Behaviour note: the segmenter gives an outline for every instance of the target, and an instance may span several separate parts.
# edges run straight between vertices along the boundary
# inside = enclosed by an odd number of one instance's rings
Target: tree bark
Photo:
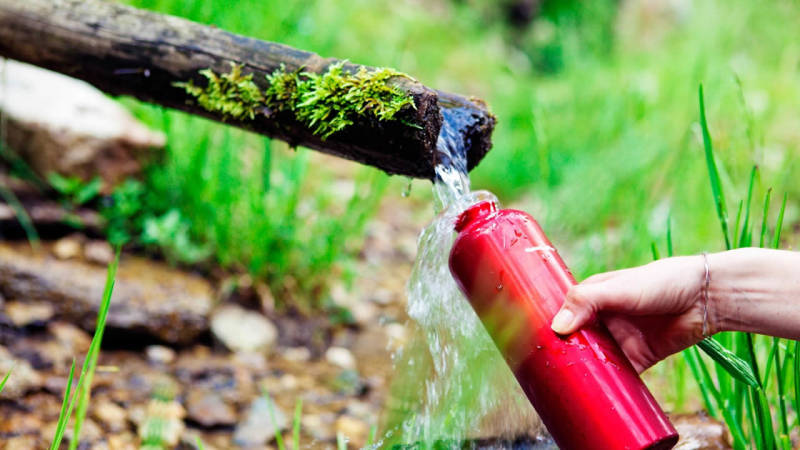
[[[365,118],[325,139],[316,135],[290,113],[259,113],[255,119],[235,120],[205,110],[173,83],[192,80],[201,87],[207,82],[197,72],[208,67],[216,73],[227,73],[233,64],[241,65],[244,73],[253,73],[253,79],[262,89],[267,87],[266,76],[284,65],[287,71],[301,69],[319,74],[338,61],[276,43],[253,39],[175,17],[154,13],[100,0],[0,0],[0,56],[26,62],[84,80],[113,95],[130,95],[142,100],[203,116],[288,142],[377,167],[389,173],[432,179],[437,161],[436,142],[447,109],[457,110],[471,119],[461,129],[468,156],[468,168],[472,169],[491,147],[490,139],[495,120],[482,101],[436,91],[414,80],[397,77],[390,80],[413,97],[416,109],[406,108],[398,114],[397,120],[381,121]],[[362,66],[347,63],[344,69],[354,73]]]

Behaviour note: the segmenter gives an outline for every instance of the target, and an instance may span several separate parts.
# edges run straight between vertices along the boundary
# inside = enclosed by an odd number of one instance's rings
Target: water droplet
[[[411,192],[413,179],[409,177],[407,185],[405,189],[401,194],[401,196],[405,198],[409,197]]]
[[[536,345],[537,350],[538,349],[542,349],[544,347],[540,345]]]
[[[496,287],[497,291],[501,291],[503,290],[503,286],[502,284],[498,284]]]

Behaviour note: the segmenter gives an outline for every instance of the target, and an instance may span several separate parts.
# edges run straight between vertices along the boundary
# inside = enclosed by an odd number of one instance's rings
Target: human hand
[[[552,329],[560,334],[570,334],[592,319],[594,315],[598,314],[633,365],[639,373],[671,354],[693,345],[703,339],[704,302],[702,297],[705,278],[705,267],[702,255],[663,259],[640,267],[598,274],[571,288],[561,309],[552,322]],[[714,316],[710,310],[707,319],[708,334],[716,333]]]

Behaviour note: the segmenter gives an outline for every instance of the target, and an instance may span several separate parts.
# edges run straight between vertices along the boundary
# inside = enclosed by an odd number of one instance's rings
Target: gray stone
[[[275,436],[276,424],[278,430],[282,431],[287,429],[289,424],[286,414],[273,402],[264,397],[259,397],[253,400],[243,419],[236,427],[233,438],[235,444],[242,447],[249,447],[262,446],[271,440]],[[274,413],[275,423],[272,419]],[[272,408],[272,413],[270,410],[270,405]]]

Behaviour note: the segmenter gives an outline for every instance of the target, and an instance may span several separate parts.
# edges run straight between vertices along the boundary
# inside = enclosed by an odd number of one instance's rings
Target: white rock
[[[9,60],[0,61],[0,71],[3,71],[4,85],[0,92],[0,110],[8,121],[7,136],[9,146],[13,148],[43,177],[52,172],[76,176],[87,180],[98,174],[110,185],[141,170],[140,160],[145,159],[151,148],[163,147],[165,142],[164,134],[149,130],[120,105],[89,84],[45,69]]]
[[[356,369],[356,361],[351,351],[343,347],[331,347],[325,352],[325,357],[328,362],[344,369]]]
[[[216,338],[231,351],[238,352],[266,352],[270,350],[277,339],[277,331],[274,325],[262,315],[252,311],[247,310],[235,305],[226,305],[217,309],[211,317],[211,331]]]
[[[161,345],[151,345],[146,347],[145,351],[148,361],[153,364],[166,365],[172,363],[175,359],[176,355],[175,351],[168,347]]]
[[[81,242],[76,238],[72,236],[68,236],[57,240],[53,247],[53,252],[58,259],[69,259],[77,257],[81,254]]]

